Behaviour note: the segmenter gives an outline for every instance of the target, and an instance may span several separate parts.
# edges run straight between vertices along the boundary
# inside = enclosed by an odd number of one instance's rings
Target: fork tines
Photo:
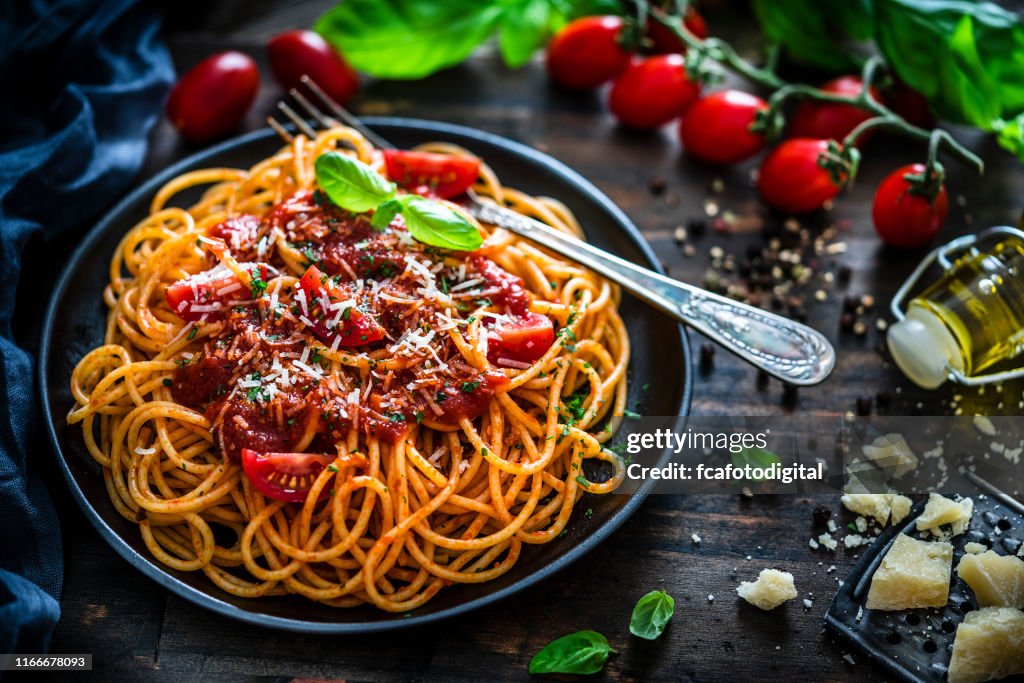
[[[278,101],[277,109],[287,120],[282,123],[272,116],[268,117],[268,123],[280,137],[289,142],[294,138],[287,128],[289,121],[301,133],[311,138],[316,136],[315,126],[326,129],[343,124],[357,130],[375,146],[382,149],[393,148],[391,144],[369,129],[355,116],[327,94],[318,84],[307,75],[303,75],[300,80],[302,84],[321,103],[320,107],[297,88],[290,89],[288,93],[310,120],[306,119],[294,108],[284,101]],[[324,108],[330,113],[325,113]]]

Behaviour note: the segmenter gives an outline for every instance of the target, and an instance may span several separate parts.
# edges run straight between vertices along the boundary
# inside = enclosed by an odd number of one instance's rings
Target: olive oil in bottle
[[[1024,347],[1024,240],[1010,235],[986,252],[969,252],[956,261],[943,277],[909,302],[905,319],[891,326],[888,335],[888,346],[897,365],[910,379],[923,388],[934,388],[946,381],[950,367],[970,377],[1003,360],[1014,358]]]

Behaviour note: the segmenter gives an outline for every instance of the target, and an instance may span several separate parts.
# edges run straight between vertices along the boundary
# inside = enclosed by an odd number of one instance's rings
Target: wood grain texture
[[[653,496],[613,538],[563,573],[508,600],[443,625],[376,636],[330,637],[284,634],[240,625],[170,596],[122,561],[104,544],[65,495],[61,508],[66,544],[66,583],[54,653],[93,652],[96,680],[176,681],[186,679],[230,680],[308,678],[387,681],[432,680],[526,680],[528,659],[550,639],[585,627],[603,632],[619,652],[593,680],[761,680],[765,679],[882,680],[880,673],[858,655],[855,667],[841,659],[845,651],[824,635],[822,618],[837,584],[858,553],[811,551],[812,510],[818,503],[838,507],[837,497],[814,497]],[[673,128],[647,135],[621,131],[603,109],[603,94],[569,94],[551,88],[538,61],[512,73],[486,52],[465,64],[420,82],[367,84],[353,107],[360,114],[416,117],[460,123],[504,135],[549,153],[581,172],[615,200],[644,232],[673,277],[702,283],[711,245],[737,253],[764,240],[762,233],[708,234],[693,241],[697,253],[687,257],[673,239],[674,228],[704,215],[704,201],[711,195],[722,210],[779,221],[759,208],[749,179],[750,165],[717,172],[682,156]],[[839,332],[840,297],[870,293],[884,306],[919,256],[881,248],[870,225],[870,197],[880,178],[896,165],[922,159],[921,147],[880,136],[869,145],[858,183],[831,212],[808,223],[812,231],[839,224],[848,250],[824,266],[852,268],[849,285],[831,289],[824,303],[807,296],[808,321],[835,342],[840,356],[834,376],[822,386],[804,390],[787,406],[779,382],[758,382],[756,371],[720,350],[710,371],[695,370],[695,414],[763,415],[798,410],[838,415],[853,410],[856,398],[888,390],[891,414],[944,414],[954,388],[928,393],[912,388],[876,349],[882,340],[871,315],[865,337]],[[232,46],[252,53],[262,64],[265,38],[286,27],[306,25],[331,2],[309,0],[289,3],[245,2],[212,3],[206,14],[173,13],[168,36],[180,71],[216,50]],[[941,240],[988,225],[1017,223],[1024,183],[1019,163],[976,136],[964,136],[990,163],[984,179],[950,163],[951,214]],[[794,573],[801,597],[814,597],[810,610],[797,601],[767,614],[736,599],[737,582],[753,579],[763,567],[781,567]],[[662,640],[647,643],[628,635],[629,614],[638,596],[662,586],[676,598],[676,615]],[[756,48],[756,31],[743,4],[718,3],[708,19],[713,29],[751,55]],[[191,152],[165,121],[155,131],[144,177]],[[973,412],[1020,414],[1021,384],[964,401]],[[264,68],[265,85],[244,129],[257,129],[281,93]],[[665,192],[657,196],[648,189],[653,178],[664,179]],[[710,190],[716,176],[724,183],[720,194]],[[693,334],[695,351],[705,341]]]

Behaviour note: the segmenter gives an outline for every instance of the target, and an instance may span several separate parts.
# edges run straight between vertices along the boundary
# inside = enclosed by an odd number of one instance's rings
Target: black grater
[[[980,543],[1000,554],[1016,555],[1024,540],[1024,506],[990,488],[993,493],[974,495],[974,514],[968,531],[950,540],[954,550],[952,581],[948,605],[944,608],[927,608],[888,612],[863,609],[873,574],[899,532],[920,539],[914,522],[924,509],[925,501],[917,503],[904,523],[889,528],[864,552],[835,596],[826,615],[826,624],[833,632],[900,679],[915,682],[944,682],[957,627],[966,613],[978,607],[972,592],[956,574],[955,568],[964,554],[964,546],[970,542]],[[972,477],[978,485],[986,487],[984,480]],[[1024,677],[1015,677],[1004,681],[1023,681]]]

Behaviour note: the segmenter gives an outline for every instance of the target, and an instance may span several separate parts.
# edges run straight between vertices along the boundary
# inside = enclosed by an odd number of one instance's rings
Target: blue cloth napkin
[[[158,117],[167,88],[174,77],[170,56],[160,36],[161,5],[129,0],[26,0],[4,3],[0,13],[0,181],[0,473],[0,653],[44,653],[57,620],[63,569],[60,529],[52,503],[34,470],[49,463],[49,446],[39,430],[34,362],[23,334],[19,346],[11,323],[18,305],[17,330],[38,330],[44,293],[26,285],[22,266],[28,250],[50,253],[57,241],[77,241],[93,219],[128,187],[145,158],[147,134]]]

